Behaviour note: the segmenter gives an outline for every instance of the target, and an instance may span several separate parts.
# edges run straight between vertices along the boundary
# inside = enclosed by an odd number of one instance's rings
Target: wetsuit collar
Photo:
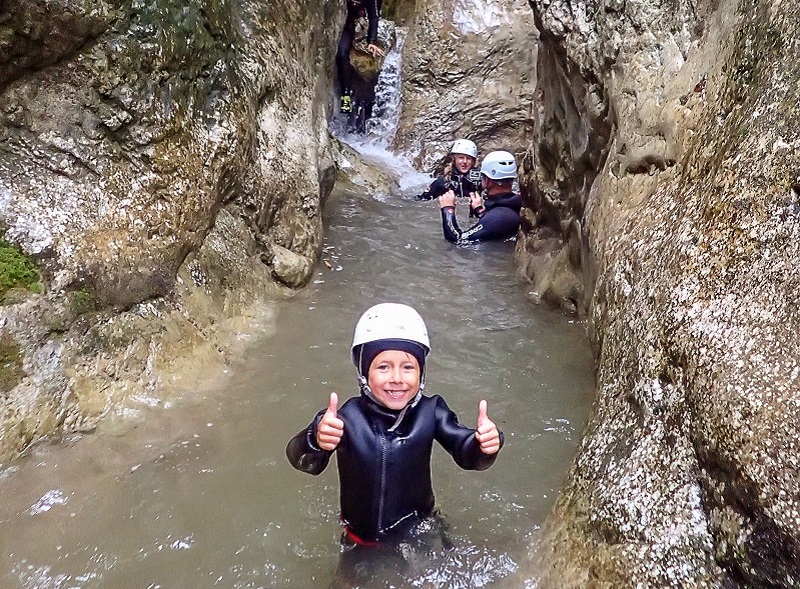
[[[487,211],[495,207],[504,207],[513,209],[519,211],[522,205],[522,200],[520,195],[513,192],[509,192],[507,193],[496,194],[484,200],[484,206]]]

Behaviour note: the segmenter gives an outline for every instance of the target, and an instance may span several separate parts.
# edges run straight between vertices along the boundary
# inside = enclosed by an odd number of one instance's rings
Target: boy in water
[[[339,408],[336,393],[331,393],[328,408],[320,411],[310,425],[291,439],[286,448],[287,458],[296,469],[315,475],[325,470],[332,454],[336,452],[340,483],[341,518],[344,529],[342,540],[344,550],[360,547],[386,546],[398,541],[418,524],[435,513],[430,464],[433,441],[437,440],[463,469],[485,470],[493,464],[503,443],[503,435],[488,417],[486,400],[480,401],[476,430],[463,426],[441,396],[423,396],[425,381],[425,360],[431,348],[425,323],[413,308],[402,304],[384,303],[369,308],[357,322],[350,356],[357,369],[361,396],[351,398]]]

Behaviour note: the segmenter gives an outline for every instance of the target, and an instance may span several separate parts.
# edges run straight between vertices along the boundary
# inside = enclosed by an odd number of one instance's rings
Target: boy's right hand
[[[316,439],[318,446],[324,450],[331,451],[335,450],[339,443],[343,435],[344,427],[344,422],[337,417],[338,395],[334,392],[330,394],[329,406],[318,425]]]

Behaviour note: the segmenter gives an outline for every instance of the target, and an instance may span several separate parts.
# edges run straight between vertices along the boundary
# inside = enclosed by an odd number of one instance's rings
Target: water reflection
[[[438,505],[448,525],[454,548],[416,555],[409,568],[386,567],[372,585],[390,587],[500,587],[525,557],[530,541],[549,510],[574,455],[590,407],[593,382],[590,356],[581,325],[531,304],[510,260],[513,244],[488,244],[459,249],[443,241],[436,204],[414,202],[400,195],[378,200],[363,194],[336,194],[329,200],[326,242],[314,283],[291,300],[274,304],[275,323],[223,382],[174,401],[168,408],[152,407],[133,417],[107,422],[98,433],[38,447],[0,475],[0,588],[49,588],[327,587],[334,583],[338,559],[338,483],[333,466],[317,478],[293,470],[283,455],[285,443],[325,404],[330,390],[339,392],[341,401],[356,393],[355,372],[348,357],[353,327],[362,311],[377,301],[412,303],[428,322],[433,348],[428,365],[428,392],[442,394],[466,424],[476,420],[479,399],[489,399],[489,414],[505,432],[507,443],[494,467],[482,473],[461,471],[441,449],[434,450],[433,475]]]

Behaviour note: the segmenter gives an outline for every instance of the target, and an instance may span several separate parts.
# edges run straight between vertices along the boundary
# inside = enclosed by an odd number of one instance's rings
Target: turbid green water
[[[413,304],[427,321],[432,340],[427,392],[442,394],[465,423],[474,423],[480,398],[489,400],[489,414],[505,432],[507,443],[494,467],[482,473],[461,471],[440,448],[434,454],[434,487],[456,548],[415,560],[407,571],[388,570],[376,587],[514,587],[509,578],[528,553],[528,546],[553,503],[572,460],[590,409],[593,385],[591,360],[583,325],[529,302],[526,284],[516,277],[509,243],[456,248],[442,240],[438,210],[434,203],[418,203],[397,195],[381,198],[360,194],[337,194],[327,203],[326,248],[314,283],[291,300],[274,303],[273,335],[261,337],[222,383],[133,417],[108,421],[97,433],[35,448],[0,475],[0,587],[5,588],[302,588],[329,587],[338,559],[338,489],[335,467],[315,478],[293,470],[284,457],[284,445],[325,403],[332,389],[343,399],[357,392],[348,354],[353,327],[360,313],[375,302],[394,301]]]

